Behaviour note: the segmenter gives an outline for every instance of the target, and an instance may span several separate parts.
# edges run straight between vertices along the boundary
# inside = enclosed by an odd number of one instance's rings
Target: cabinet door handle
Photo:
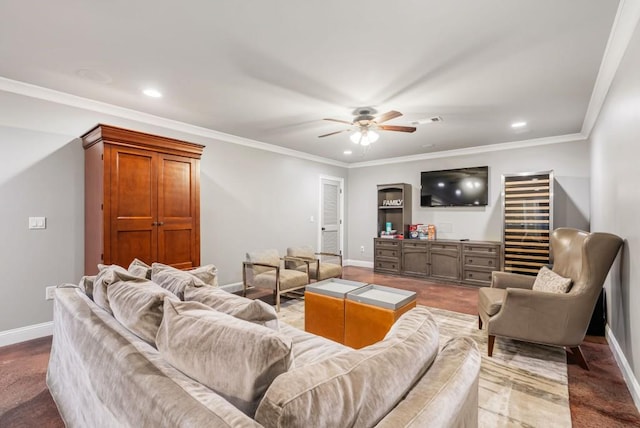
[[[164,224],[164,222],[159,222],[158,224],[159,226],[163,226]]]
[[[154,221],[152,224],[152,226],[157,226],[158,224],[159,223]]]

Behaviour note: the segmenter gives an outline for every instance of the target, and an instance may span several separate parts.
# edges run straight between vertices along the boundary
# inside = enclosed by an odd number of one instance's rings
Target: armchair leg
[[[478,327],[481,331],[483,326],[482,320],[479,314],[478,316]]]
[[[276,312],[279,312],[280,310],[280,291],[278,290],[276,290]]]
[[[495,336],[493,335],[489,335],[488,338],[488,356],[490,357],[492,356],[495,340]]]
[[[579,346],[577,347],[571,347],[570,349],[572,353],[573,357],[575,361],[579,366],[585,370],[589,371],[590,369],[588,364],[582,352],[580,347]]]

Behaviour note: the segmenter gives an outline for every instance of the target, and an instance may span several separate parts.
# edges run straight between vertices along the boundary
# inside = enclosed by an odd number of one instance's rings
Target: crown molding
[[[640,2],[636,0],[620,0],[619,6],[615,17],[596,80],[581,130],[582,135],[589,137],[603,106],[610,87],[617,72],[618,68],[640,19]]]
[[[122,118],[198,136],[235,144],[311,161],[342,167],[348,167],[346,163],[258,141],[225,133],[154,115],[90,99],[11,79],[0,77],[0,91],[8,92],[33,98]]]
[[[583,134],[578,133],[559,136],[548,137],[526,140],[502,143],[459,149],[450,150],[399,157],[372,161],[368,161],[349,164],[348,168],[357,168],[409,162],[432,159],[479,154],[490,152],[525,148],[544,145],[564,143],[585,140],[586,138]]]

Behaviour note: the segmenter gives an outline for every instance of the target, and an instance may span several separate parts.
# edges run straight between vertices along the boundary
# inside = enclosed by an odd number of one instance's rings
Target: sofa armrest
[[[535,276],[524,275],[507,272],[498,271],[492,272],[492,277],[491,288],[500,288],[502,289],[511,288],[532,289],[534,283],[536,278]]]
[[[467,337],[457,337],[448,341],[438,355],[433,363],[422,377],[414,386],[403,400],[375,426],[379,428],[412,427],[471,427],[478,426],[478,389],[481,357],[475,341]]]

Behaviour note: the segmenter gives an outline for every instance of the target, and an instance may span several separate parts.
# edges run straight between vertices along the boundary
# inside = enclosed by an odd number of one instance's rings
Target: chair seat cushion
[[[304,287],[308,282],[307,274],[296,270],[280,269],[280,290],[283,291]],[[255,276],[253,282],[253,286],[260,288],[270,288],[275,289],[276,277],[276,270],[272,270],[267,272],[261,273]]]
[[[316,270],[316,263],[309,263],[309,271],[310,277],[319,281],[330,278],[334,278],[342,276],[342,268],[339,264],[331,263],[327,263],[321,262],[319,269],[319,274],[317,274]],[[306,266],[300,266],[295,269],[302,272],[306,272]]]
[[[492,288],[481,288],[479,291],[479,298],[478,303],[479,309],[488,315],[491,316],[495,315],[501,309],[504,299],[506,295],[506,289]]]

